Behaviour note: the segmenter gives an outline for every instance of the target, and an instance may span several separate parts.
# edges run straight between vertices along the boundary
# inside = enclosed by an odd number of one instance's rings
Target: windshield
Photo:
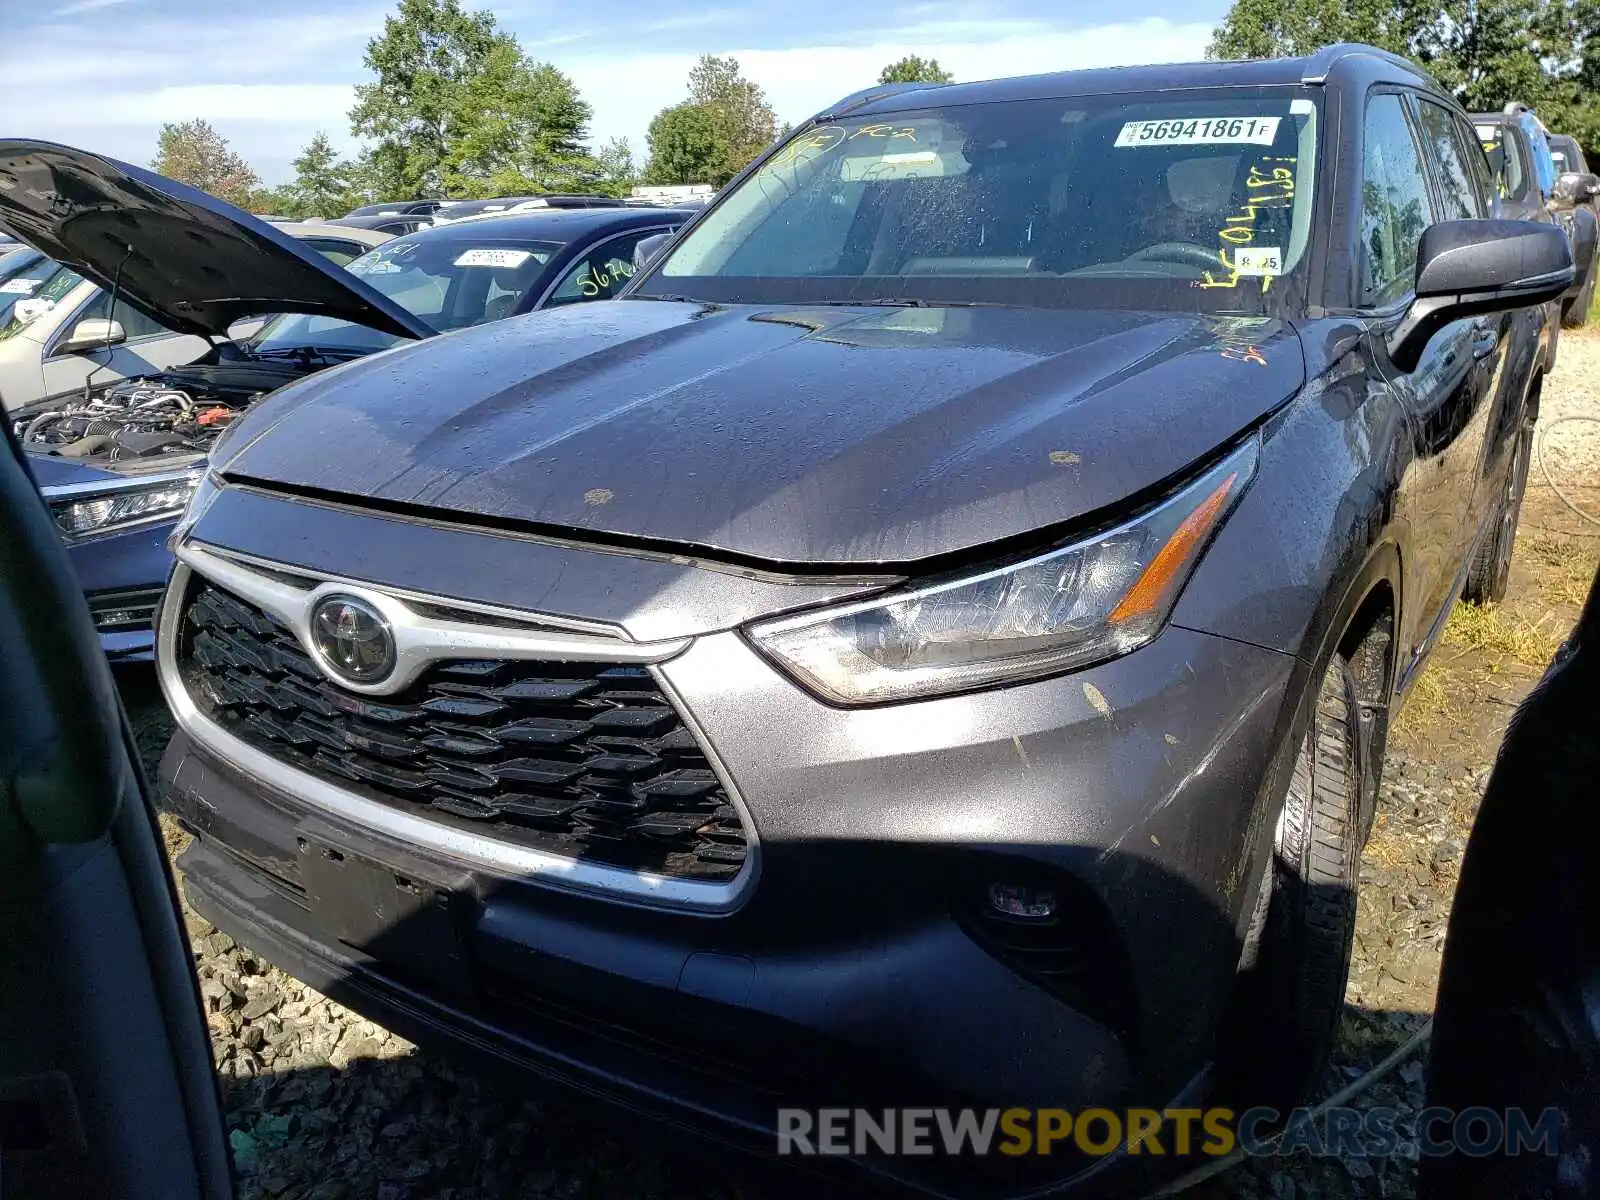
[[[361,256],[344,268],[441,333],[510,316],[542,278],[546,266],[563,245],[559,242],[488,238],[474,239],[423,237],[391,241]],[[271,320],[248,346],[257,354],[313,349],[362,355],[391,347],[406,339],[341,320],[303,314],[283,314]]]
[[[19,251],[17,259],[10,264],[0,259],[0,341],[13,336],[32,321],[52,310],[56,304],[82,282],[82,276],[69,268],[34,251]]]
[[[1259,313],[1293,284],[1310,236],[1318,112],[1309,91],[1258,88],[1030,100],[931,109],[828,123],[802,130],[699,222],[636,293],[719,302],[793,303],[908,302],[1170,308]]]

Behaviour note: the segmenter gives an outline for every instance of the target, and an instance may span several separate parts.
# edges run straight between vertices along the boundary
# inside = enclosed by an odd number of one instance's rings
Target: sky
[[[1081,0],[989,0],[973,3],[824,0],[740,4],[709,0],[696,7],[638,0],[579,5],[566,0],[465,1],[466,8],[489,8],[532,58],[553,63],[572,77],[594,110],[590,131],[594,143],[627,136],[642,167],[647,123],[660,108],[683,99],[689,67],[701,52],[734,55],[748,78],[763,86],[781,121],[797,122],[848,93],[873,83],[884,65],[910,52],[934,57],[963,81],[1075,68],[1200,58],[1227,0],[1128,0],[1094,5]],[[359,148],[346,119],[356,84],[371,78],[362,64],[364,48],[396,6],[391,0],[0,0],[0,135],[41,137],[143,164],[153,158],[160,124],[206,117],[271,185],[289,181],[292,159],[316,131],[324,131],[346,152]]]

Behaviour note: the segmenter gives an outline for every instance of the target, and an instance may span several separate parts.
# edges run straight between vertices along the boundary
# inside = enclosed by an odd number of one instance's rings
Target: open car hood
[[[227,203],[142,168],[66,146],[28,139],[0,139],[0,221],[21,239],[106,289],[117,283],[118,297],[174,331],[224,337],[230,325],[244,317],[283,312],[298,312],[339,318],[398,336],[422,338],[434,332],[428,325],[304,244]]]

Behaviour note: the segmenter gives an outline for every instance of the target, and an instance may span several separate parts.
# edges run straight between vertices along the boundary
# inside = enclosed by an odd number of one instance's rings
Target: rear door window
[[[1497,125],[1477,125],[1475,131],[1492,173],[1497,191],[1503,198],[1516,199],[1522,195],[1528,176],[1528,165],[1524,159],[1518,139]]]
[[[1495,184],[1485,155],[1470,123],[1457,115],[1454,119],[1458,144],[1474,185],[1481,215],[1487,216],[1491,214],[1495,193]]]
[[[1370,96],[1366,111],[1363,158],[1361,248],[1362,276],[1361,305],[1380,308],[1404,298],[1412,290],[1419,242],[1424,229],[1434,220],[1422,156],[1399,94],[1380,93]]]
[[[1444,107],[1426,99],[1419,99],[1417,107],[1427,160],[1431,167],[1442,206],[1440,219],[1446,220],[1479,218],[1487,215],[1486,198],[1481,195],[1474,173],[1467,160],[1454,114]]]

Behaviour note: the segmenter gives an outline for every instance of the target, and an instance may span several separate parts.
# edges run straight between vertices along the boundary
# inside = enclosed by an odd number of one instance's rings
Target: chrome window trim
[[[649,659],[650,671],[694,736],[743,823],[748,855],[738,874],[725,884],[693,881],[598,864],[541,851],[461,829],[366,798],[292,766],[243,741],[203,714],[189,695],[177,665],[176,648],[183,599],[192,575],[212,578],[205,569],[192,565],[183,554],[180,547],[179,560],[163,597],[156,624],[157,677],[178,727],[198,745],[228,764],[309,807],[384,838],[504,879],[585,894],[610,901],[712,916],[729,914],[743,905],[758,876],[759,845],[748,808],[694,718]],[[206,555],[207,567],[226,560],[216,555]]]

